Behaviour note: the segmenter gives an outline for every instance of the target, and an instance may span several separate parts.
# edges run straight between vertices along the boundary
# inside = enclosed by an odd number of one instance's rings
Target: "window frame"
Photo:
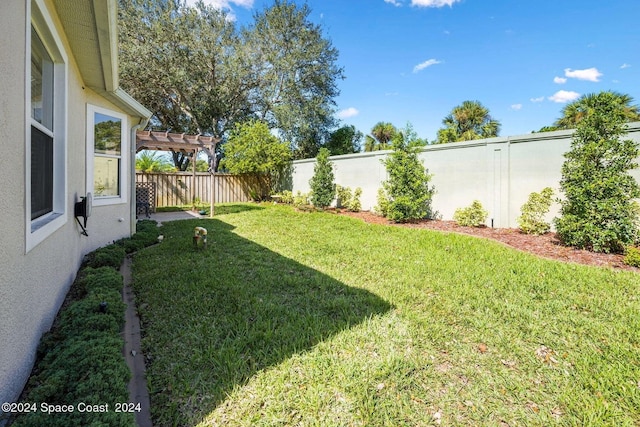
[[[25,233],[25,252],[28,252],[68,222],[68,209],[66,205],[68,164],[67,152],[68,104],[67,96],[68,80],[68,58],[65,52],[62,41],[56,30],[56,26],[43,0],[32,0],[27,3],[26,39],[25,72]],[[52,211],[32,220],[31,181],[32,127],[52,137],[53,151]],[[53,112],[52,131],[32,118],[31,87],[32,27],[40,39],[53,64]]]
[[[106,108],[91,104],[87,104],[86,131],[86,181],[87,191],[92,193],[94,206],[102,206],[128,203],[128,156],[129,144],[127,131],[128,127],[128,117],[123,113]],[[119,169],[118,173],[119,183],[119,195],[115,196],[100,196],[96,194],[94,186],[95,156],[95,117],[96,113],[113,117],[121,120],[121,137],[120,152],[119,156],[113,155],[100,154],[99,156],[111,158],[119,160]]]

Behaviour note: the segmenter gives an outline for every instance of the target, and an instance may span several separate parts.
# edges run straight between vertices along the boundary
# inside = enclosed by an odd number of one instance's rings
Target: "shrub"
[[[387,217],[389,209],[389,202],[390,204],[389,198],[385,192],[384,188],[379,188],[377,192],[377,203],[375,207],[374,206],[374,211],[380,215]]]
[[[344,187],[336,184],[336,193],[337,197],[336,208],[348,208],[352,200],[352,192],[350,187]]]
[[[354,191],[353,197],[350,201],[349,206],[348,204],[347,209],[353,212],[359,212],[362,208],[360,198],[362,193],[362,189],[358,186]]]
[[[87,264],[89,267],[96,268],[106,266],[118,269],[122,263],[126,255],[125,248],[118,244],[111,244],[95,251],[87,257]]]
[[[329,159],[330,151],[325,148],[321,148],[316,158],[316,163],[314,167],[314,174],[309,183],[312,191],[311,200],[312,204],[317,207],[323,209],[330,205],[333,201],[336,191],[336,187],[334,181],[333,167]]]
[[[131,374],[122,356],[123,340],[120,334],[124,321],[125,304],[121,301],[122,276],[111,267],[89,268],[80,271],[70,293],[75,299],[64,304],[51,330],[44,335],[38,348],[36,365],[26,388],[24,402],[45,402],[52,405],[85,403],[98,405],[110,402],[125,402],[129,400],[127,385]],[[39,411],[20,415],[15,419],[14,426],[81,426],[94,425],[127,426],[135,425],[133,414],[111,412],[80,412],[48,414]],[[100,302],[107,302],[106,310],[101,311]]]
[[[634,247],[628,247],[626,250],[626,254],[624,259],[623,262],[628,265],[640,268],[640,248]]]
[[[294,200],[294,198],[293,193],[289,190],[285,190],[278,194],[280,203],[288,204],[292,204]]]
[[[292,203],[294,207],[299,208],[310,204],[310,200],[309,193],[301,193],[298,189],[295,196],[293,196],[293,201]]]
[[[530,194],[528,200],[521,208],[521,216],[516,219],[522,232],[526,234],[530,234],[539,235],[547,233],[550,229],[550,224],[543,219],[548,212],[552,202],[553,191],[550,187],[546,187],[539,193],[534,192]]]
[[[388,206],[379,206],[386,217],[396,222],[401,222],[428,217],[432,216],[431,201],[435,189],[429,185],[431,176],[418,157],[422,142],[417,136],[409,124],[406,129],[396,134],[392,141],[393,151],[384,161],[389,178],[383,184],[384,194],[388,201]]]
[[[460,225],[465,226],[477,227],[485,225],[488,214],[488,212],[486,211],[478,200],[474,200],[471,205],[465,208],[460,208],[455,211],[453,216],[454,220]]]
[[[638,166],[636,162],[639,152],[638,144],[631,140],[621,140],[622,136],[626,134],[625,109],[611,92],[603,92],[594,96],[593,105],[584,112],[584,117],[578,124],[571,143],[571,150],[564,155],[566,159],[562,167],[562,177],[560,185],[565,197],[561,202],[561,216],[555,220],[556,229],[560,239],[567,245],[599,252],[622,252],[625,247],[638,239],[639,229],[636,209],[633,199],[640,197],[640,186],[628,172]]]

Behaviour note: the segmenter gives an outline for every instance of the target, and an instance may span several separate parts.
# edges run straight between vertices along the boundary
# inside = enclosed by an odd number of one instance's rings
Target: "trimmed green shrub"
[[[336,185],[336,194],[337,198],[336,205],[337,208],[348,208],[352,200],[352,191],[350,187],[344,187],[340,185]]]
[[[561,202],[561,216],[555,220],[557,233],[563,244],[597,252],[622,252],[626,246],[637,241],[640,233],[634,199],[640,198],[640,185],[628,172],[638,167],[636,160],[639,153],[639,145],[630,139],[622,140],[627,131],[625,108],[612,92],[602,92],[593,96],[593,105],[584,111],[584,117],[578,124],[571,143],[571,150],[564,155],[566,159],[562,167],[562,177],[560,185],[565,197]]]
[[[465,208],[458,208],[454,213],[453,218],[458,224],[463,226],[478,227],[485,225],[488,214],[488,212],[484,209],[482,205],[478,200],[474,200],[471,205]]]
[[[308,193],[301,193],[298,189],[295,196],[293,196],[293,203],[294,207],[299,208],[310,204],[310,198]]]
[[[106,266],[115,268],[119,268],[123,261],[126,255],[124,247],[117,244],[112,244],[99,249],[88,255],[87,266],[95,268]]]
[[[375,207],[374,206],[374,211],[380,215],[387,217],[389,209],[389,202],[390,204],[389,198],[385,192],[384,188],[379,188],[377,192],[377,203]]]
[[[389,177],[383,184],[384,193],[389,205],[380,207],[380,199],[378,203],[380,208],[384,212],[384,216],[396,222],[402,222],[425,218],[432,216],[431,202],[435,189],[429,185],[431,176],[418,157],[423,141],[419,140],[409,124],[406,129],[396,134],[392,141],[393,152],[383,161]]]
[[[292,204],[294,200],[294,198],[293,193],[289,190],[285,190],[278,194],[280,203],[288,204]]]
[[[316,163],[314,167],[314,174],[309,182],[312,192],[311,197],[311,201],[314,206],[323,209],[327,207],[333,202],[336,191],[336,187],[334,181],[333,166],[329,160],[330,153],[328,149],[324,148],[321,148],[316,158]]]
[[[553,190],[548,186],[539,193],[534,192],[530,194],[528,200],[521,208],[521,216],[516,219],[522,232],[528,234],[541,235],[547,233],[550,229],[550,224],[543,219],[548,212],[552,203]]]
[[[362,208],[360,198],[362,194],[362,189],[358,186],[354,191],[352,199],[351,199],[349,204],[347,207],[348,210],[353,212],[357,212],[361,211]]]
[[[623,262],[628,265],[640,268],[640,248],[634,247],[628,247],[626,250],[625,258],[624,258]]]

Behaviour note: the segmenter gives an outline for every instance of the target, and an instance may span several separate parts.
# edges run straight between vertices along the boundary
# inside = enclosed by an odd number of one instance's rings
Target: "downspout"
[[[149,122],[149,118],[142,118],[139,123],[131,128],[130,145],[130,187],[131,185],[130,194],[130,235],[135,234],[137,218],[136,217],[137,208],[136,191],[136,173],[135,164],[137,140],[136,134],[138,130],[143,130]]]

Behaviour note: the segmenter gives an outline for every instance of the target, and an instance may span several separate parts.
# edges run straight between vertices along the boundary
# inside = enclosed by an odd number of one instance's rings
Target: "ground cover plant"
[[[34,369],[19,401],[30,404],[24,412],[13,420],[12,426],[65,426],[135,426],[133,413],[115,412],[115,404],[130,402],[127,386],[131,374],[122,354],[124,343],[121,333],[124,323],[125,305],[122,300],[123,279],[118,270],[126,254],[155,243],[158,235],[157,222],[148,220],[137,222],[136,233],[130,238],[125,238],[88,254],[62,306],[50,331],[45,334],[39,344]],[[62,405],[74,405],[74,411],[61,410]],[[49,407],[58,413],[47,413]]]
[[[178,221],[164,224],[165,243],[139,251],[134,260],[134,282],[144,329],[143,346],[150,359],[147,373],[155,425],[373,425],[377,426],[418,425],[611,425],[632,426],[640,423],[639,302],[640,281],[637,274],[544,260],[484,239],[424,230],[367,224],[359,220],[322,212],[300,213],[289,205],[232,205],[233,214],[220,207],[216,219]],[[209,229],[210,245],[206,251],[191,249],[190,232],[196,224]]]

